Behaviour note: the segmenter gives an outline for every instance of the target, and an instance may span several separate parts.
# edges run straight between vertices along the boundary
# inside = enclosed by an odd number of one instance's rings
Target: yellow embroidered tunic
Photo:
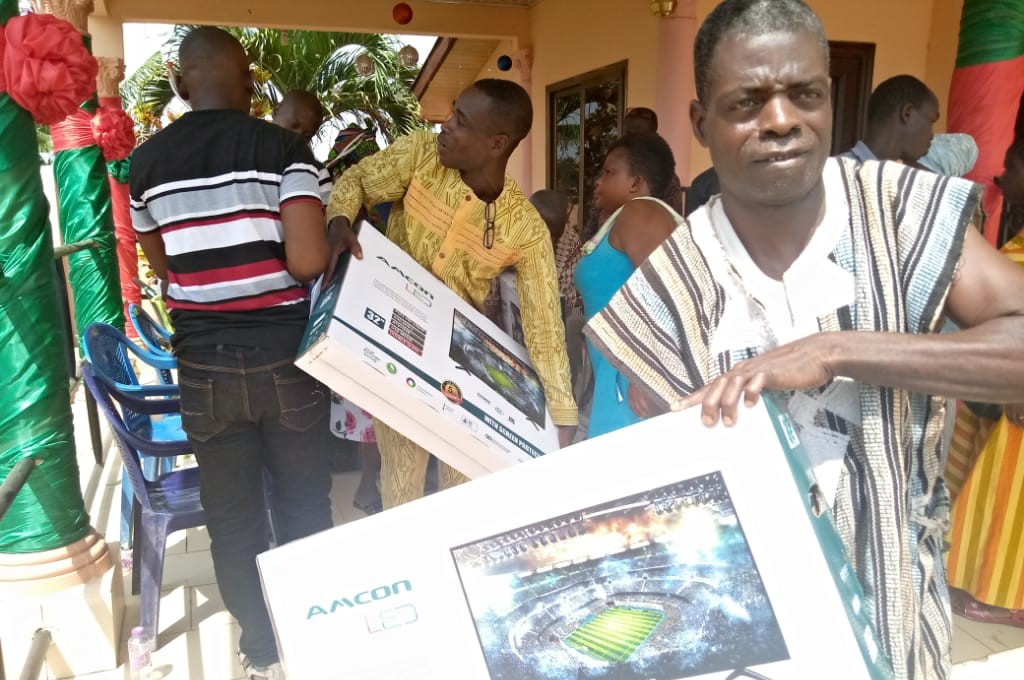
[[[514,180],[506,174],[502,192],[496,201],[495,237],[492,249],[483,246],[484,204],[462,180],[458,171],[444,167],[438,158],[435,133],[421,131],[406,136],[347,170],[333,187],[327,212],[328,220],[340,215],[353,220],[360,207],[394,201],[385,234],[477,310],[481,310],[493,279],[508,266],[515,269],[526,347],[543,384],[553,423],[570,426],[577,423],[577,409],[572,396],[553,250],[547,227]]]

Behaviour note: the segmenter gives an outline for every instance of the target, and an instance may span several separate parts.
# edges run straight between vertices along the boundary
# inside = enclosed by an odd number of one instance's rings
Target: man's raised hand
[[[834,377],[828,359],[831,354],[834,338],[841,334],[819,333],[779,347],[737,364],[728,372],[673,405],[673,410],[681,410],[700,404],[702,409],[702,422],[709,427],[721,422],[728,427],[736,423],[738,415],[738,407],[741,397],[748,408],[754,406],[764,390],[786,390],[809,389],[825,385]]]

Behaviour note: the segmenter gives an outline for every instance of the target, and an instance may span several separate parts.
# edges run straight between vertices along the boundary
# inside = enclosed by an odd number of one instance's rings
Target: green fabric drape
[[[121,297],[110,191],[107,176],[107,166],[99,147],[94,144],[86,147],[56,152],[53,165],[58,201],[59,220],[64,243],[71,243],[91,239],[97,242],[97,247],[76,252],[68,256],[69,268],[68,279],[73,293],[77,331],[80,338],[89,324],[99,321],[110,324],[124,331],[124,320]]]
[[[975,165],[964,177],[985,185],[984,209],[987,216],[984,225],[984,235],[994,245],[998,244],[1002,211],[1002,195],[992,180],[1002,172],[1005,152],[1013,141],[1013,131],[1024,86],[1024,0],[963,0],[956,68],[951,77],[948,105],[947,131],[971,134],[980,150]]]
[[[130,169],[130,156],[119,160],[107,161],[107,170],[111,177],[118,183],[125,184],[128,182]]]
[[[956,68],[1001,61],[1015,58],[1024,54],[1024,3],[1020,0],[968,0],[963,4],[956,64]]]
[[[5,94],[0,94],[0,317],[0,375],[4,376],[0,402],[0,478],[5,478],[20,459],[30,456],[41,460],[0,524],[0,553],[29,553],[59,548],[84,538],[90,529],[79,485],[68,385],[62,343],[66,341],[60,321],[48,210],[39,173],[39,159],[33,119]],[[17,0],[0,0],[0,25],[17,14]]]

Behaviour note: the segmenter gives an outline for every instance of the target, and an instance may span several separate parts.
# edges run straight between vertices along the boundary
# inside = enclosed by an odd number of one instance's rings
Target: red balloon
[[[411,20],[413,15],[413,11],[409,4],[402,2],[394,5],[392,14],[395,22],[401,25],[408,24]]]

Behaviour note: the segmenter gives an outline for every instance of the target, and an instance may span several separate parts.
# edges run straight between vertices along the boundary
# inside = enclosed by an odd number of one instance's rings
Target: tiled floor
[[[175,678],[201,680],[235,680],[243,677],[235,652],[240,631],[234,620],[226,611],[217,588],[209,548],[209,539],[204,527],[177,532],[169,538],[164,574],[159,625],[158,648],[154,654],[152,679]],[[351,507],[351,499],[359,479],[358,472],[336,475],[332,495],[335,523],[341,523],[362,517],[363,513]],[[130,629],[138,620],[139,597],[128,597],[122,638],[127,639]],[[78,677],[90,680],[124,680],[126,671],[122,670]],[[130,592],[127,577],[125,593]],[[120,486],[112,486],[112,491],[117,492]],[[117,539],[108,533],[108,541]]]
[[[975,622],[956,616],[953,641],[954,680],[1007,680],[1024,677],[1024,629],[1008,626]]]
[[[235,680],[243,677],[235,654],[239,633],[238,625],[225,610],[217,589],[205,528],[174,533],[169,539],[165,565],[159,627],[158,648],[154,656],[154,679],[207,680]],[[977,623],[957,617],[955,621],[953,652],[955,666],[953,680],[1002,680],[1024,677],[1024,629]],[[93,524],[116,546],[118,537],[119,492],[119,458],[115,448],[109,449],[103,469],[97,468],[93,462],[81,394],[77,394],[75,410],[77,442],[85,496]],[[359,475],[356,471],[335,475],[332,495],[335,523],[357,520],[365,515],[351,505]],[[127,639],[130,629],[138,619],[138,597],[131,597],[126,574],[125,590],[127,603],[122,641]],[[78,677],[84,680],[125,680],[127,672],[123,665],[118,670]],[[126,653],[126,645],[121,645],[122,664]],[[109,434],[103,440],[109,446]]]

